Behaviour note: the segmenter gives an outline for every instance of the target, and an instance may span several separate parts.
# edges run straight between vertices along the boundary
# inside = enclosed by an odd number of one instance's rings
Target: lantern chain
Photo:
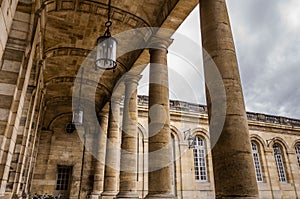
[[[105,23],[106,29],[104,36],[106,36],[110,37],[111,35],[110,31],[109,29],[112,24],[112,21],[110,20],[111,10],[111,0],[109,0],[108,3],[108,7],[107,18],[107,22]]]

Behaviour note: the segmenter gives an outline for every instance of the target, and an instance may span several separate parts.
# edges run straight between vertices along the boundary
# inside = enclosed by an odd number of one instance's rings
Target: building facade
[[[104,193],[105,170],[105,145],[101,151],[102,156],[95,156],[93,151],[98,145],[93,142],[105,143],[101,138],[108,139],[106,132],[99,140],[98,135],[87,133],[86,138],[86,146],[84,150],[83,139],[75,130],[70,134],[67,125],[71,120],[71,114],[53,121],[48,130],[42,130],[39,136],[39,143],[36,156],[33,160],[34,168],[28,179],[24,178],[26,183],[20,185],[20,189],[28,188],[31,194],[35,193],[42,194],[46,193],[54,195],[62,194],[67,198],[81,198],[92,197],[96,185],[99,192]],[[300,168],[300,121],[295,119],[247,112],[251,144],[259,192],[259,198],[299,198]],[[172,149],[172,187],[172,191],[177,198],[215,198],[213,164],[211,154],[211,147],[207,111],[207,106],[171,100],[170,104]],[[138,96],[138,134],[137,138],[138,147],[136,155],[138,159],[136,181],[139,198],[144,198],[148,191],[148,183],[147,168],[148,158],[146,152],[148,148],[148,96]],[[117,168],[113,188],[112,192],[116,194],[119,192],[119,182],[120,168]],[[9,178],[6,194],[11,193],[17,182],[13,178]],[[121,132],[123,107],[124,103],[120,99],[120,103],[118,125]],[[95,158],[100,160],[101,164],[97,166]],[[121,144],[120,131],[118,140],[117,144]],[[188,140],[193,137],[193,143]]]

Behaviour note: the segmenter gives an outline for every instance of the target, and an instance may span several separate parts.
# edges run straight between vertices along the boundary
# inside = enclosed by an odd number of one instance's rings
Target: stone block
[[[20,31],[18,30],[12,29],[10,32],[10,37],[14,38],[23,39],[21,40],[26,40],[27,38],[27,32]]]
[[[3,47],[0,41],[0,68],[2,68],[2,64],[3,64],[2,58],[4,51]],[[0,32],[0,34],[1,34],[1,33]]]
[[[2,46],[3,50],[6,45],[7,40],[8,36],[8,29],[7,31],[6,25],[4,20],[4,16],[3,15],[2,10],[0,10],[0,31],[1,29],[0,34],[0,42]]]
[[[15,73],[19,73],[20,68],[21,64],[21,62],[9,60],[3,60],[2,70],[5,71],[13,72]]]
[[[4,109],[0,108],[0,121],[7,121],[8,120],[9,112],[10,112],[9,109]]]
[[[0,70],[0,83],[16,84],[18,76],[18,74],[13,72],[10,72],[2,70],[1,72]]]
[[[16,86],[16,85],[4,83],[0,83],[0,94],[5,95],[13,96]]]
[[[12,96],[0,95],[0,99],[1,103],[0,104],[0,108],[6,109],[10,109],[13,97]]]
[[[16,20],[13,22],[12,29],[14,30],[23,32],[27,32],[28,30],[29,25],[28,21],[20,21]]]
[[[12,24],[13,18],[11,9],[10,5],[10,1],[2,1],[4,2],[3,7],[1,7],[3,17],[6,25],[7,31],[8,33],[10,29]]]
[[[30,14],[25,13],[21,12],[16,12],[14,18],[15,20],[27,23],[30,21]]]

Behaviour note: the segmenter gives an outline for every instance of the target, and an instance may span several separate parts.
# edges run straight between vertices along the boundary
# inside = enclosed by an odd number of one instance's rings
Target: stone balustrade
[[[299,126],[300,128],[300,120],[298,119],[289,118],[280,116],[269,115],[260,113],[247,112],[247,116],[248,120],[252,121],[256,121],[270,123],[285,125],[294,126]],[[191,113],[196,113],[207,114],[207,106],[205,105],[198,104],[186,102],[184,102],[176,100],[170,100],[170,110],[181,111],[183,111]],[[141,95],[139,96],[138,97],[138,105],[143,107],[147,107],[148,105],[148,96]]]

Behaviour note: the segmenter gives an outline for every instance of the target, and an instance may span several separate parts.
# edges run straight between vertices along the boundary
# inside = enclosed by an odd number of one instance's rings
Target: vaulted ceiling
[[[156,33],[157,29],[152,27],[161,27],[170,29],[166,36],[170,37],[197,4],[199,0],[112,0],[112,5],[111,16],[113,24],[111,28],[111,32],[118,40],[118,65],[115,71],[95,71],[93,64],[96,39],[104,33],[107,11],[107,0],[45,0],[42,21],[42,25],[44,37],[43,52],[45,60],[44,65],[44,78],[46,89],[45,103],[46,107],[46,115],[44,126],[48,126],[51,119],[61,113],[70,111],[72,103],[72,96],[79,97],[79,87],[77,86],[80,80],[82,67],[84,69],[82,83],[82,94],[81,98],[90,101],[86,104],[95,104],[95,111],[98,112],[110,97],[118,80],[127,72],[138,74],[142,72],[144,65],[149,62],[148,53],[144,49],[151,37]]]

